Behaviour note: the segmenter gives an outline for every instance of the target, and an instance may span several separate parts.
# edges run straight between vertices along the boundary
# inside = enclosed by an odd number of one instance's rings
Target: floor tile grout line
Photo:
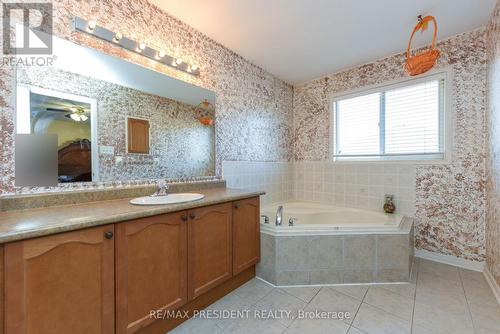
[[[418,286],[418,281],[420,270],[420,264],[419,262],[418,267],[415,273],[416,277],[415,278],[415,290],[413,294],[413,306],[411,318],[410,330],[410,334],[413,334],[414,320],[415,309],[416,301],[416,297]],[[415,262],[413,264],[415,267]]]
[[[367,334],[367,332],[353,325],[351,325],[349,329],[349,331],[352,327],[353,328],[361,332],[362,333]]]
[[[268,294],[266,294],[259,298],[254,302],[249,304],[246,308],[249,310],[251,309],[255,306],[262,300],[268,296]],[[239,293],[235,292],[244,285],[242,285],[233,291],[237,297],[243,300],[244,298],[237,294]],[[216,323],[216,327],[218,327],[221,331],[222,333],[225,329],[225,326],[224,328],[220,327],[219,323]],[[278,288],[270,286],[269,285],[270,289],[269,293]],[[226,295],[221,298],[217,301],[221,300],[227,296],[228,295]]]
[[[366,296],[366,295],[371,287],[372,286],[368,286],[368,288],[365,292],[362,298],[361,297],[361,301],[357,308],[355,313],[353,317],[351,322],[349,324],[348,333],[353,325],[354,321],[356,318]],[[357,300],[356,297],[355,299]],[[356,326],[355,328],[357,329]]]
[[[458,270],[458,276],[459,274],[460,281],[465,298],[467,306],[467,310],[470,317],[470,318],[474,333],[477,333],[475,322],[471,312],[470,307],[469,301],[467,297],[467,293],[466,293],[464,285],[462,276],[460,272],[460,270]]]
[[[362,304],[365,304],[371,307],[376,309],[381,312],[385,313],[394,317],[401,321],[411,321],[412,320],[403,318],[402,317],[395,314],[386,310],[385,310],[378,306],[376,306],[366,302],[362,302]]]
[[[385,290],[393,293],[397,295],[402,297],[409,298],[411,298],[410,299],[414,297],[412,297],[406,294],[405,296],[405,294],[394,291],[388,288],[387,286],[393,286],[391,285],[387,285],[383,284],[385,285],[375,285],[373,286],[378,287]],[[406,284],[410,285],[413,284],[409,282]],[[413,294],[412,292],[413,296],[414,296],[414,291]]]
[[[412,293],[412,296],[402,294],[380,286],[372,286],[376,288],[380,288],[382,289],[386,292],[393,295],[398,296],[396,297],[412,300],[414,300],[415,292]],[[372,304],[368,303],[366,304],[370,304],[370,305]]]
[[[309,302],[307,302],[297,297],[287,293],[286,291],[282,291],[289,295],[298,299],[306,303],[302,310],[306,310],[305,309],[319,293],[323,288],[321,287],[311,299]],[[287,325],[284,331],[284,332],[288,330],[291,326],[297,319],[293,319],[288,326]]]
[[[301,308],[303,311],[308,304],[309,303],[301,299],[296,296],[291,295],[291,294],[286,292],[283,288],[275,287],[271,287],[273,288],[269,291],[271,292],[275,290],[279,291],[284,294],[297,299],[302,302],[305,303],[305,306]],[[288,325],[284,325],[281,323],[279,324],[283,325],[284,329],[282,333],[284,333],[296,320],[296,318],[294,318]],[[257,301],[256,300],[255,304],[251,305],[252,307],[255,306],[255,305],[269,295],[265,295]],[[313,298],[320,292],[318,291]]]
[[[357,300],[355,301],[360,301],[362,302],[370,286],[368,284],[367,287],[367,291],[366,291],[361,299],[358,299],[358,297],[355,297],[344,292],[339,291],[335,288],[340,287],[344,287],[342,286],[327,286],[323,288],[327,288],[332,289],[336,292],[348,297]],[[362,285],[350,285],[346,284],[345,286],[364,286]]]
[[[300,300],[308,305],[310,301],[308,302],[290,293],[283,289],[286,289],[284,288],[277,288],[279,289],[288,295],[296,298]],[[315,293],[313,297],[312,296],[311,300],[314,299],[321,289],[322,288],[320,288],[317,293]],[[312,286],[311,288],[313,288]],[[292,288],[293,290],[293,287]],[[307,290],[307,287],[306,288]]]
[[[323,288],[324,287],[320,287],[320,290],[319,288],[315,295],[311,298],[309,302],[307,302],[307,307],[312,301],[312,299],[313,301],[315,297],[316,299],[316,297],[320,292]]]
[[[408,319],[411,323],[412,317],[408,318],[403,318],[402,316],[395,314],[380,307],[381,306],[374,305],[368,302],[362,302],[365,304],[377,309],[393,316],[399,319],[404,321],[408,321]],[[413,308],[412,311],[413,313]]]

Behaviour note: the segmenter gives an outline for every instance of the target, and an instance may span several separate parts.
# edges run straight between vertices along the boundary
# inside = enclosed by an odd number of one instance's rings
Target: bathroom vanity
[[[199,201],[173,205],[151,207],[130,205],[127,199],[122,199],[25,210],[0,212],[0,259],[0,294],[0,315],[4,315],[4,330],[8,333],[164,333],[188,318],[168,319],[167,310],[181,310],[180,314],[205,307],[255,276],[255,265],[260,259],[259,195],[263,193],[221,188],[201,190],[206,197]]]
[[[15,70],[16,85],[10,88],[16,93],[14,162],[15,172],[11,188],[1,190],[0,205],[0,334],[99,334],[164,333],[187,319],[184,312],[202,309],[255,276],[255,265],[260,259],[259,197],[262,192],[227,189],[216,172],[215,117],[216,94],[212,91],[169,76],[163,73],[51,35],[53,43],[54,66],[18,66]],[[142,196],[144,204],[151,204],[152,183],[168,180],[171,185],[183,188],[171,192],[195,192],[200,194],[157,196],[153,202],[174,202],[166,205],[132,205],[129,199]],[[175,319],[162,312],[179,310]],[[175,201],[186,197],[199,200],[181,203]],[[186,64],[176,60],[176,67],[188,69]],[[117,192],[126,192],[125,196],[115,196]],[[189,68],[191,74],[196,74],[191,64]]]

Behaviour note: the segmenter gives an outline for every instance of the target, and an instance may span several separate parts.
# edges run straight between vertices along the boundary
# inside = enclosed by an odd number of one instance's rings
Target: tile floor
[[[500,334],[500,307],[492,293],[482,273],[475,272],[416,258],[411,282],[407,284],[373,285],[361,285],[322,287],[275,288],[258,279],[252,280],[207,308],[209,310],[249,310],[249,316],[237,319],[207,319],[197,318],[189,320],[169,333],[187,333],[252,333],[265,334],[269,333],[336,334],[376,334],[380,333],[395,334],[411,333],[416,334]],[[353,315],[348,319],[294,319],[300,310],[309,311],[349,311]],[[292,316],[263,319],[255,316],[254,310],[266,315],[268,310],[284,310],[291,311]]]

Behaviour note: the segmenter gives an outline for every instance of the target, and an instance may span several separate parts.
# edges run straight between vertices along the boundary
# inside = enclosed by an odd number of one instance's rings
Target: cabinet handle
[[[240,205],[239,207],[239,204],[234,204],[234,208],[237,209],[239,209]]]
[[[186,222],[188,220],[187,213],[186,215],[182,215],[181,218],[182,221]]]
[[[189,217],[191,218],[189,219],[195,219],[196,217],[195,213],[191,213]]]
[[[107,233],[106,231],[104,235],[106,239],[112,239],[113,237],[113,232],[109,231]]]

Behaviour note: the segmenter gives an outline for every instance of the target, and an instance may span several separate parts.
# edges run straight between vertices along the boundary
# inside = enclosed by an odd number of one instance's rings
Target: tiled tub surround
[[[361,231],[355,234],[351,232],[345,234],[341,232],[321,235],[276,236],[270,233],[261,232],[261,261],[257,267],[257,276],[277,286],[302,285],[319,285],[361,283],[392,282],[407,282],[410,274],[413,255],[413,219],[405,218],[398,232],[365,233]]]
[[[294,162],[294,199],[301,201],[303,200],[348,207],[381,211],[383,206],[385,193],[394,195],[397,213],[412,217],[415,213],[415,181],[416,169],[414,165],[392,164],[337,164],[325,162]]]
[[[486,226],[486,259],[487,267],[496,281],[498,287],[500,284],[500,1],[498,1],[487,29],[487,49],[488,71],[488,132],[489,136],[488,141],[490,148],[488,156],[487,173],[487,203]]]
[[[301,161],[293,162],[265,162],[223,161],[223,176],[229,188],[261,189],[266,191],[266,195],[262,197],[262,205],[292,200],[314,202],[338,206],[382,211],[385,193],[394,195],[397,213],[413,217],[415,213],[415,185],[416,169],[415,165],[397,164],[339,164],[312,161],[308,162]]]
[[[50,67],[19,67],[17,74],[17,83],[95,99],[97,103],[97,138],[92,138],[101,146],[113,146],[114,154],[99,154],[99,180],[104,182],[115,180],[139,180],[159,178],[198,177],[215,175],[214,127],[203,126],[197,119],[203,114],[199,109],[190,105],[163,97],[149,94],[127,87]],[[127,152],[126,141],[126,117],[146,119],[150,122],[150,154],[136,154]],[[122,162],[117,162],[117,158],[121,158]]]
[[[55,35],[147,67],[216,92],[216,174],[221,175],[221,161],[226,160],[253,160],[286,161],[293,158],[292,130],[293,124],[292,105],[293,87],[256,66],[194,29],[157,8],[146,0],[129,0],[119,1],[99,0],[93,1],[53,0],[54,35]],[[0,193],[5,194],[36,192],[44,192],[52,189],[15,189],[14,184],[14,155],[15,69],[2,65],[0,72],[0,164],[2,168],[0,172]],[[195,77],[160,64],[156,62],[85,34],[72,31],[72,20],[75,15],[88,19],[94,19],[100,25],[151,45],[199,66],[201,70],[200,77]],[[109,184],[81,184],[70,186],[75,190],[99,187],[110,187],[121,186],[120,182]]]
[[[226,182],[228,188],[261,190],[266,192],[265,196],[261,196],[261,204],[264,205],[272,203],[280,202],[292,199],[293,191],[293,163],[289,162],[264,162],[242,161],[223,161],[222,168],[223,177]]]
[[[443,165],[416,165],[415,220],[416,247],[421,249],[475,261],[485,261],[485,173],[486,139],[485,122],[486,74],[485,29],[479,29],[438,42],[437,47],[441,52],[436,68],[450,68],[452,75],[451,109],[454,119],[454,130],[453,147],[451,163]],[[403,67],[405,57],[403,53],[294,86],[294,153],[296,161],[329,161],[330,143],[330,98],[335,94],[395,80],[406,77]],[[365,197],[363,193],[356,198]]]

